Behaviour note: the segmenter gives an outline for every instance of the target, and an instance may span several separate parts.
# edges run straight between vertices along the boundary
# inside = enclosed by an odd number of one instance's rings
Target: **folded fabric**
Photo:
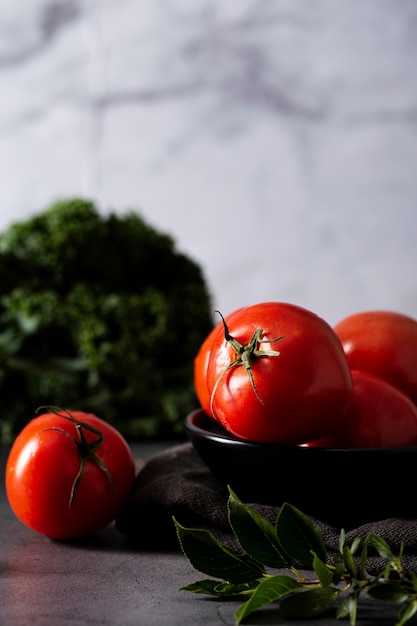
[[[209,530],[220,541],[229,547],[237,547],[235,538],[228,523],[227,505],[228,493],[227,488],[218,481],[198,455],[191,443],[184,443],[162,452],[150,459],[138,473],[132,495],[119,514],[116,520],[116,528],[138,546],[151,549],[176,550],[180,548],[172,518],[174,516],[179,523],[186,527]],[[405,569],[417,572],[417,519],[391,518],[367,523],[346,531],[346,542],[349,546],[356,537],[364,539],[372,532],[386,540],[394,552],[398,555],[402,541],[404,545],[402,562]],[[338,552],[340,530],[322,520],[311,518],[323,535],[329,556]],[[276,520],[279,509],[275,506],[245,502],[272,523]],[[378,556],[369,556],[367,564],[369,573],[379,573],[385,562]]]

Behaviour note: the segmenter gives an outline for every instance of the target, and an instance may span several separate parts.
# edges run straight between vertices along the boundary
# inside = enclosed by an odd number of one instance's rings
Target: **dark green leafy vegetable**
[[[332,610],[338,619],[347,618],[352,626],[356,623],[360,596],[365,593],[375,599],[400,605],[397,626],[407,623],[417,611],[417,575],[402,569],[401,554],[395,555],[385,540],[371,533],[363,543],[357,538],[350,546],[345,544],[345,532],[341,530],[339,542],[339,553],[328,561],[323,537],[311,520],[298,509],[286,502],[280,509],[274,526],[242,502],[229,487],[228,509],[230,526],[242,551],[235,551],[225,547],[208,531],[184,528],[174,519],[181,548],[195,569],[211,577],[181,587],[182,590],[234,600],[241,598],[243,602],[234,614],[237,625],[252,613],[277,600],[277,616],[281,619],[312,618]],[[387,563],[378,575],[369,575],[366,566],[369,546]],[[307,576],[303,568],[312,573]]]
[[[107,217],[100,215],[93,203],[82,199],[72,199],[56,203],[40,214],[24,222],[14,224],[0,236],[0,390],[2,401],[1,429],[3,442],[9,442],[34,413],[38,405],[53,404],[94,412],[115,425],[127,438],[148,437],[170,437],[182,434],[182,421],[188,411],[196,406],[192,374],[193,357],[213,325],[210,297],[201,269],[196,263],[176,250],[172,238],[155,230],[133,211],[121,217],[111,214]]]

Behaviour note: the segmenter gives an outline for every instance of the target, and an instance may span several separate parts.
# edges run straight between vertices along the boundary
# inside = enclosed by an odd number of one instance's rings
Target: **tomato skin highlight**
[[[236,358],[236,351],[225,338],[224,332],[217,333],[211,345],[206,380],[215,418],[231,433],[241,439],[267,443],[298,444],[323,436],[334,430],[343,420],[351,399],[352,385],[350,370],[340,342],[330,325],[314,313],[296,305],[279,302],[267,302],[246,307],[235,312],[225,318],[230,333],[240,344],[247,344],[257,329],[263,329],[262,340],[268,339],[272,341],[259,345],[259,349],[278,351],[280,356],[265,356],[253,359],[251,364],[254,384],[261,400],[255,395],[247,372],[242,365],[224,371]],[[278,342],[273,340],[282,336]]]
[[[194,386],[197,398],[204,411],[213,418],[216,417],[212,414],[210,404],[210,394],[208,389],[206,380],[212,345],[217,334],[223,332],[223,326],[221,322],[212,329],[212,330],[202,344],[194,360]]]
[[[305,444],[309,447],[345,448],[389,448],[417,446],[417,407],[407,395],[387,381],[368,372],[352,371],[353,389],[352,403],[348,412],[340,427],[329,435],[317,441]]]
[[[43,414],[31,420],[16,438],[10,450],[6,465],[6,492],[11,508],[22,523],[33,530],[54,540],[70,540],[96,533],[112,522],[131,491],[135,478],[135,463],[128,444],[116,429],[93,414],[77,411],[69,411],[72,417],[100,431],[103,437],[102,443],[95,448],[94,452],[107,468],[111,480],[93,459],[87,459],[82,477],[76,489],[71,507],[71,491],[80,468],[80,453],[73,439],[80,440],[75,424],[53,412]],[[98,438],[95,434],[83,428],[85,439],[90,443]],[[66,411],[59,411],[63,416]]]
[[[351,370],[361,370],[371,372],[395,385],[405,393],[417,404],[417,320],[398,312],[379,310],[372,310],[353,314],[345,318],[335,325],[334,329],[341,341]]]

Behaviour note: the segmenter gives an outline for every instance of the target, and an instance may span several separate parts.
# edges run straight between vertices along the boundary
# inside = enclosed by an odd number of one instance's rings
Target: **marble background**
[[[39,211],[58,198],[80,195],[95,200],[103,213],[137,210],[153,225],[174,237],[178,247],[201,264],[216,306],[225,314],[242,305],[270,299],[290,301],[312,309],[333,324],[356,309],[391,308],[417,316],[417,2],[413,0],[29,0],[2,0],[0,10],[0,230]]]

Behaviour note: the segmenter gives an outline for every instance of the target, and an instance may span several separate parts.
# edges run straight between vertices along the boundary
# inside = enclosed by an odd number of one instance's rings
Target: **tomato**
[[[352,371],[353,388],[352,401],[350,408],[342,424],[331,434],[315,442],[306,445],[310,447],[353,448],[389,448],[413,446],[417,445],[417,407],[408,396],[387,381],[367,372]]]
[[[202,344],[194,360],[194,386],[197,397],[203,410],[209,415],[213,417],[210,406],[210,395],[207,388],[206,379],[208,366],[211,353],[211,348],[218,331],[222,332],[222,324],[221,322],[216,326],[214,327]]]
[[[209,415],[214,418],[215,418],[211,411],[211,407],[210,394],[207,385],[207,371],[211,353],[211,349],[215,338],[219,333],[224,337],[223,323],[221,320],[211,331],[202,344],[194,360],[194,388],[202,409]]]
[[[239,309],[225,318],[222,332],[217,332],[212,340],[205,375],[211,413],[227,430],[238,438],[260,442],[296,444],[318,438],[334,430],[341,423],[350,402],[352,385],[350,371],[340,342],[330,325],[317,315],[299,306],[277,302],[266,302]],[[203,371],[196,375],[204,377]]]
[[[334,328],[342,343],[351,370],[364,370],[375,374],[385,379],[398,387],[417,404],[417,320],[398,312],[376,310],[356,313],[347,317],[338,323]]]
[[[6,466],[6,491],[10,506],[21,522],[33,530],[56,540],[69,540],[95,533],[112,522],[132,489],[135,478],[135,463],[128,444],[116,429],[95,415],[81,411],[50,410],[36,417],[27,424],[16,438],[10,450]]]

